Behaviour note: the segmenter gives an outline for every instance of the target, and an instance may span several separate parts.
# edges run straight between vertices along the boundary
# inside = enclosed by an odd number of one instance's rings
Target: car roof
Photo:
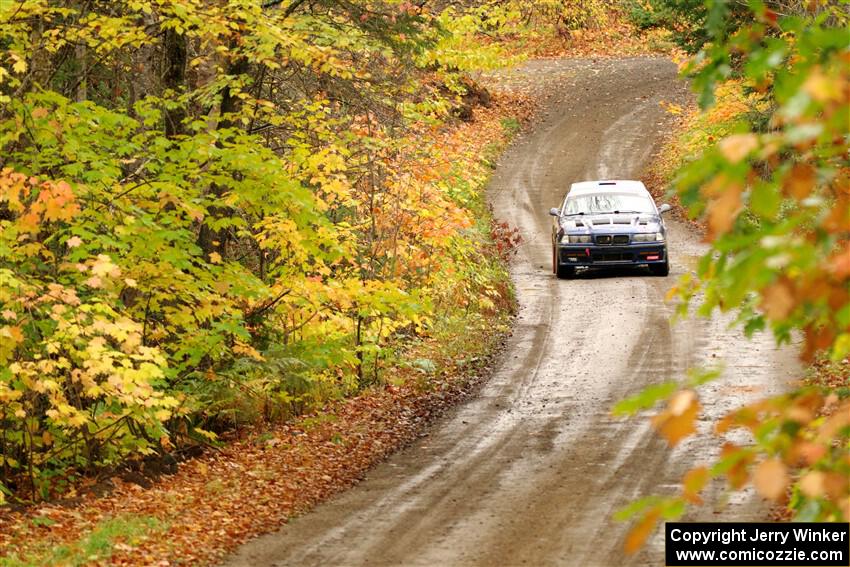
[[[650,196],[645,186],[641,181],[631,180],[597,180],[595,181],[583,181],[572,184],[568,193],[569,196],[573,196],[585,194],[612,193],[626,193],[638,195]]]

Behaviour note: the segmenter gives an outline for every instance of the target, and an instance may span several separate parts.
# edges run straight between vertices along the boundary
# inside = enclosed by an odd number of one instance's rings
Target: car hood
[[[604,214],[563,217],[560,220],[561,229],[567,233],[617,234],[628,233],[658,232],[663,229],[660,215],[643,213],[641,214]]]

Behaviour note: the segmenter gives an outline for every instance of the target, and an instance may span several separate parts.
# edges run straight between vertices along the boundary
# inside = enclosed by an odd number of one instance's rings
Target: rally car
[[[662,276],[670,274],[665,224],[661,215],[672,208],[666,203],[658,207],[642,182],[631,180],[612,180],[608,181],[586,181],[572,184],[560,208],[551,208],[550,213],[555,219],[552,232],[553,272],[560,278],[574,277],[578,268],[592,268],[616,266],[647,266],[652,274]]]

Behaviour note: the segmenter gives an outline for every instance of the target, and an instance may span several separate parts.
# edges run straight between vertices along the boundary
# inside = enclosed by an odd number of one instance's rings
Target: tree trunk
[[[163,42],[164,50],[163,84],[166,90],[171,90],[176,95],[181,92],[185,84],[187,57],[187,37],[171,29],[167,29]],[[186,116],[186,110],[181,104],[165,111],[165,132],[168,137],[173,137],[183,133],[183,122]]]
[[[224,258],[226,251],[226,234],[220,231],[216,231],[209,226],[208,222],[204,222],[200,228],[197,241],[198,245],[202,250],[205,257],[209,259],[211,253],[216,252]],[[220,119],[218,125],[219,130],[236,126],[229,115],[237,112],[241,104],[240,100],[235,94],[230,87],[226,87],[223,92],[222,101],[220,107]],[[238,76],[248,73],[250,66],[247,58],[241,57],[228,65],[226,74],[230,76]],[[210,206],[207,212],[207,217],[213,219],[226,214],[228,209],[216,206]],[[224,188],[214,183],[210,188],[211,195],[218,199],[224,194]]]

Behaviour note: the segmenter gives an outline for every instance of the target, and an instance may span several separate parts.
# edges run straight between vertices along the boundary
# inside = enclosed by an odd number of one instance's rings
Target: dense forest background
[[[829,2],[626,1],[514,0],[470,3],[218,0],[0,0],[0,495],[33,502],[63,494],[80,476],[149,455],[214,442],[221,432],[258,421],[283,419],[391,379],[402,368],[430,376],[434,360],[408,356],[416,342],[428,338],[449,343],[504,323],[514,304],[505,262],[517,240],[510,227],[493,223],[482,197],[489,161],[518,123],[502,119],[497,137],[446,138],[446,127],[472,119],[474,108],[492,104],[475,75],[534,53],[542,37],[567,42],[625,20],[635,30],[664,30],[658,48],[696,54],[685,66],[704,107],[734,111],[696,116],[666,176],[691,214],[703,218],[714,251],[671,293],[686,305],[699,299],[703,311],[736,309],[746,333],[771,328],[780,340],[803,336],[805,358],[831,369],[850,354],[850,172],[847,134],[850,80],[846,5]],[[758,455],[767,455],[754,477],[769,495],[785,494],[793,467],[804,466],[819,474],[794,488],[797,507],[808,518],[847,518],[847,383],[814,385],[732,415],[722,427],[750,427],[759,443],[752,447],[728,447],[718,468],[694,470],[677,500],[645,500],[629,512],[642,515],[635,546],[660,518],[680,513],[711,477],[728,475],[734,488],[745,484]],[[624,406],[631,413],[666,398],[670,406],[657,422],[673,444],[689,432],[699,404],[693,390],[707,378],[701,374],[680,391],[668,384]]]
[[[39,499],[61,489],[75,474],[190,441],[202,442],[235,425],[288,416],[377,382],[404,341],[507,307],[511,300],[505,269],[491,241],[490,219],[478,194],[482,165],[440,146],[437,133],[443,121],[465,116],[481,94],[463,72],[497,65],[500,47],[473,47],[472,35],[518,22],[521,6],[430,7],[406,2],[110,1],[2,1],[0,15],[0,172],[0,301],[3,305],[0,356],[0,490]]]

